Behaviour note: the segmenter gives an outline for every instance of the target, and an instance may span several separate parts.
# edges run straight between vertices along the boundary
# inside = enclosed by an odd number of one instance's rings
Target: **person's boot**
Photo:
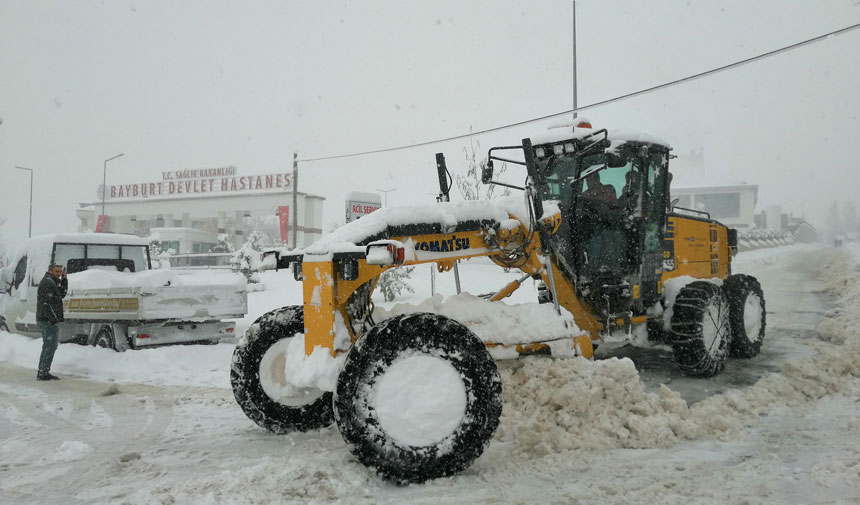
[[[37,376],[37,380],[43,381],[54,380],[59,380],[59,377],[53,375],[48,372],[44,372],[46,373],[38,373]]]

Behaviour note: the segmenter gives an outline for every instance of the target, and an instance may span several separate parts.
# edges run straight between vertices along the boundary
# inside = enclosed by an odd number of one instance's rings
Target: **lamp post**
[[[29,212],[29,225],[28,238],[32,236],[32,213],[33,191],[33,170],[29,168],[19,166],[15,166],[16,169],[26,170],[30,172],[30,189]]]
[[[102,211],[101,215],[105,217],[105,200],[107,191],[106,186],[106,167],[108,162],[125,155],[121,153],[105,160],[104,163],[103,174],[102,197]]]
[[[384,207],[388,208],[387,207],[387,194],[397,189],[395,188],[391,189],[384,190],[380,189],[376,189],[376,191],[377,191],[384,194]]]

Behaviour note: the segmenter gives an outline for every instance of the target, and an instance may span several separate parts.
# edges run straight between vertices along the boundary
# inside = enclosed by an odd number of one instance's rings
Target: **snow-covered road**
[[[642,373],[627,358],[596,361],[529,358],[504,366],[505,410],[494,441],[477,463],[461,475],[414,486],[394,487],[379,480],[351,457],[335,428],[275,437],[247,420],[216,374],[228,368],[230,345],[154,349],[135,365],[101,349],[61,346],[63,381],[35,382],[29,343],[13,335],[0,334],[0,503],[244,504],[249,503],[601,503],[755,504],[860,503],[860,316],[852,312],[860,302],[860,253],[801,246],[741,254],[735,270],[756,274],[762,281],[770,313],[763,355],[752,360],[730,362],[724,375],[714,380],[686,379],[676,373],[671,358],[654,349],[630,354]],[[101,360],[111,372],[93,370]],[[153,380],[160,367],[167,380]],[[191,386],[176,386],[185,377]],[[113,372],[116,382],[105,382]]]
[[[765,344],[759,355],[752,359],[729,359],[723,372],[708,381],[686,376],[676,367],[666,366],[673,362],[671,347],[667,345],[646,349],[631,346],[598,351],[597,358],[626,357],[633,360],[642,380],[650,391],[657,391],[662,383],[669,386],[689,402],[697,402],[709,396],[753,384],[766,374],[778,371],[786,360],[808,356],[814,353],[818,341],[814,333],[816,325],[832,302],[819,278],[826,265],[829,254],[828,249],[798,245],[794,247],[753,251],[740,254],[733,264],[733,273],[745,273],[758,277],[764,291],[768,314]]]

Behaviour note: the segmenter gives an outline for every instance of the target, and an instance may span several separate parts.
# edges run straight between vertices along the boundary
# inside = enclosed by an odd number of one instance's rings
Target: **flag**
[[[289,219],[289,206],[278,206],[279,223],[280,223],[281,240],[286,243],[288,243]]]

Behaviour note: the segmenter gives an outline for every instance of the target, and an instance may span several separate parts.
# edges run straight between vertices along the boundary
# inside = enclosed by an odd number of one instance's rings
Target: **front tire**
[[[483,343],[469,330],[458,322],[436,314],[419,313],[394,317],[375,326],[359,339],[350,351],[340,373],[334,399],[336,421],[343,437],[358,460],[386,479],[399,484],[416,483],[458,473],[471,465],[487,446],[498,424],[502,408],[501,381],[495,363]]]
[[[765,334],[766,320],[766,312],[764,295],[760,284],[755,277],[738,273],[729,277],[722,286],[729,303],[729,318],[732,336],[730,350],[731,357],[752,358],[760,352]]]
[[[728,355],[729,343],[731,337],[728,302],[720,287],[708,281],[695,281],[682,288],[675,300],[671,322],[671,331],[670,338],[676,362],[684,373],[688,375],[702,377],[711,377],[723,370]]]
[[[274,310],[261,316],[247,331],[234,351],[231,369],[231,384],[235,399],[246,415],[258,425],[276,434],[283,434],[296,431],[307,431],[322,428],[333,422],[332,393],[314,389],[288,391],[285,376],[286,351],[295,334],[304,332],[303,306],[290,306]]]

